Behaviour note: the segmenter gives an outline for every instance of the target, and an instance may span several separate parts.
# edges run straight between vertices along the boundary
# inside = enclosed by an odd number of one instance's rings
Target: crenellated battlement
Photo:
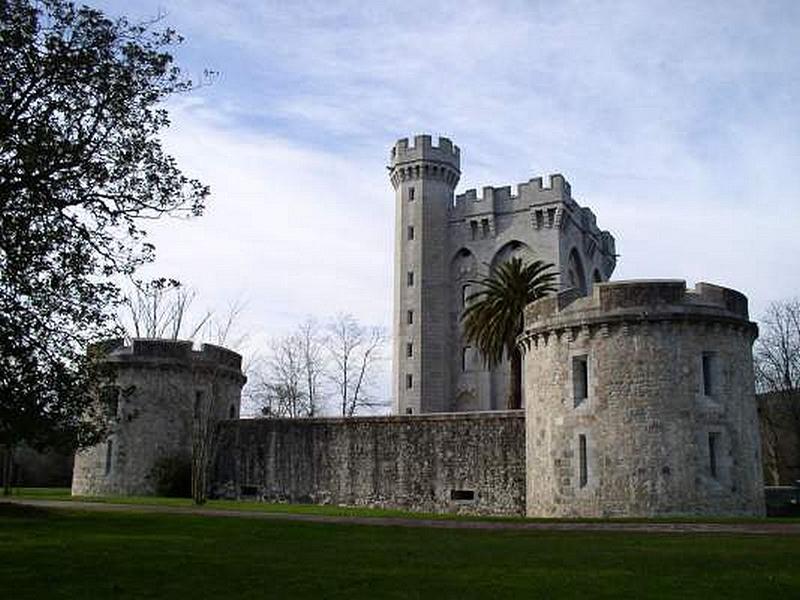
[[[429,161],[446,164],[460,172],[460,149],[447,137],[438,137],[438,145],[433,144],[431,135],[416,135],[414,139],[414,144],[410,147],[408,138],[403,138],[397,141],[390,152],[390,168],[418,161]]]
[[[241,372],[242,357],[238,353],[223,347],[211,344],[202,344],[199,350],[195,350],[193,342],[188,340],[180,340],[145,338],[134,338],[128,342],[119,338],[94,345],[93,349],[103,352],[107,361],[117,363],[125,362],[138,363],[144,363],[151,362],[155,364],[173,363],[203,365],[213,365]]]
[[[482,195],[478,196],[476,189],[469,189],[456,196],[452,212],[465,211],[469,212],[469,206],[473,204],[479,204],[483,211],[487,204],[517,206],[528,206],[534,204],[565,203],[571,201],[571,187],[562,174],[552,174],[548,176],[548,184],[545,185],[542,177],[533,178],[516,186],[516,193],[512,195],[511,186],[495,187],[486,185],[482,189]]]
[[[750,330],[755,330],[755,325],[749,322],[747,298],[736,290],[704,282],[697,283],[695,288],[688,288],[684,280],[631,280],[595,284],[590,296],[582,296],[573,289],[568,289],[528,305],[525,310],[525,335],[580,325],[590,325],[597,322],[626,321],[684,320],[689,319],[738,323]]]

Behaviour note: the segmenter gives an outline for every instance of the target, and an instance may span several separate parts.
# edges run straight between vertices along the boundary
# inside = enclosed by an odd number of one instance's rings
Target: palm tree
[[[522,358],[515,341],[524,329],[523,312],[526,305],[556,290],[556,272],[553,264],[537,261],[527,264],[520,258],[513,258],[493,269],[487,277],[469,282],[478,284],[484,288],[466,298],[468,305],[461,317],[464,327],[465,340],[477,346],[489,368],[498,365],[505,357],[510,360],[511,368],[508,403],[508,409],[521,409],[521,390]]]

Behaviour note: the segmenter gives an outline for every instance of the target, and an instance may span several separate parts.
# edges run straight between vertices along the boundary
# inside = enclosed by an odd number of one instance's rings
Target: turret
[[[448,367],[452,353],[447,319],[449,284],[447,224],[449,210],[453,204],[453,193],[460,176],[460,151],[448,138],[440,138],[435,146],[430,135],[417,135],[411,147],[405,138],[398,141],[391,150],[389,176],[396,193],[393,379],[394,411],[399,414],[415,414],[448,410],[450,381]]]

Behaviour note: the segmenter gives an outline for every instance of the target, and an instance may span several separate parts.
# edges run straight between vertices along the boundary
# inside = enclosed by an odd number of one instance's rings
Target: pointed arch
[[[453,280],[469,279],[475,276],[477,271],[477,261],[473,253],[467,247],[463,247],[458,250],[451,261],[451,276]]]
[[[493,269],[499,265],[516,257],[521,258],[527,262],[535,260],[535,255],[532,249],[526,244],[518,240],[511,240],[505,244],[496,252],[491,261],[490,268]]]
[[[573,248],[569,254],[567,268],[567,286],[577,289],[582,295],[586,295],[588,290],[585,272],[581,258],[576,248]]]

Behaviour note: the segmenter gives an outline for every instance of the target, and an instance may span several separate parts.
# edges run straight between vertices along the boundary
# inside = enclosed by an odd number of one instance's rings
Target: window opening
[[[579,438],[579,484],[581,488],[585,487],[588,482],[587,446],[587,442],[586,435],[580,433]]]
[[[708,437],[709,461],[709,465],[711,476],[714,478],[718,478],[718,460],[719,440],[720,434],[717,432],[709,432]]]
[[[414,272],[410,270],[407,274],[407,286],[409,286],[409,287],[414,285]]]
[[[406,389],[411,389],[413,386],[413,378],[412,374],[406,374]]]
[[[714,380],[716,361],[716,355],[712,352],[702,352],[702,370],[703,390],[704,396],[711,396],[715,395],[716,389],[716,383]]]
[[[113,443],[112,439],[107,441],[106,454],[105,471],[105,475],[109,475],[111,471],[112,461],[113,447]]]
[[[411,201],[415,200],[415,189],[414,187],[410,187],[408,191],[408,197],[409,201]]]
[[[414,230],[414,226],[410,225],[409,225],[407,229],[407,238],[410,242],[410,240],[414,240],[414,234],[415,234]]]
[[[574,408],[580,405],[588,398],[588,355],[581,355],[572,357],[573,401],[574,399]]]

